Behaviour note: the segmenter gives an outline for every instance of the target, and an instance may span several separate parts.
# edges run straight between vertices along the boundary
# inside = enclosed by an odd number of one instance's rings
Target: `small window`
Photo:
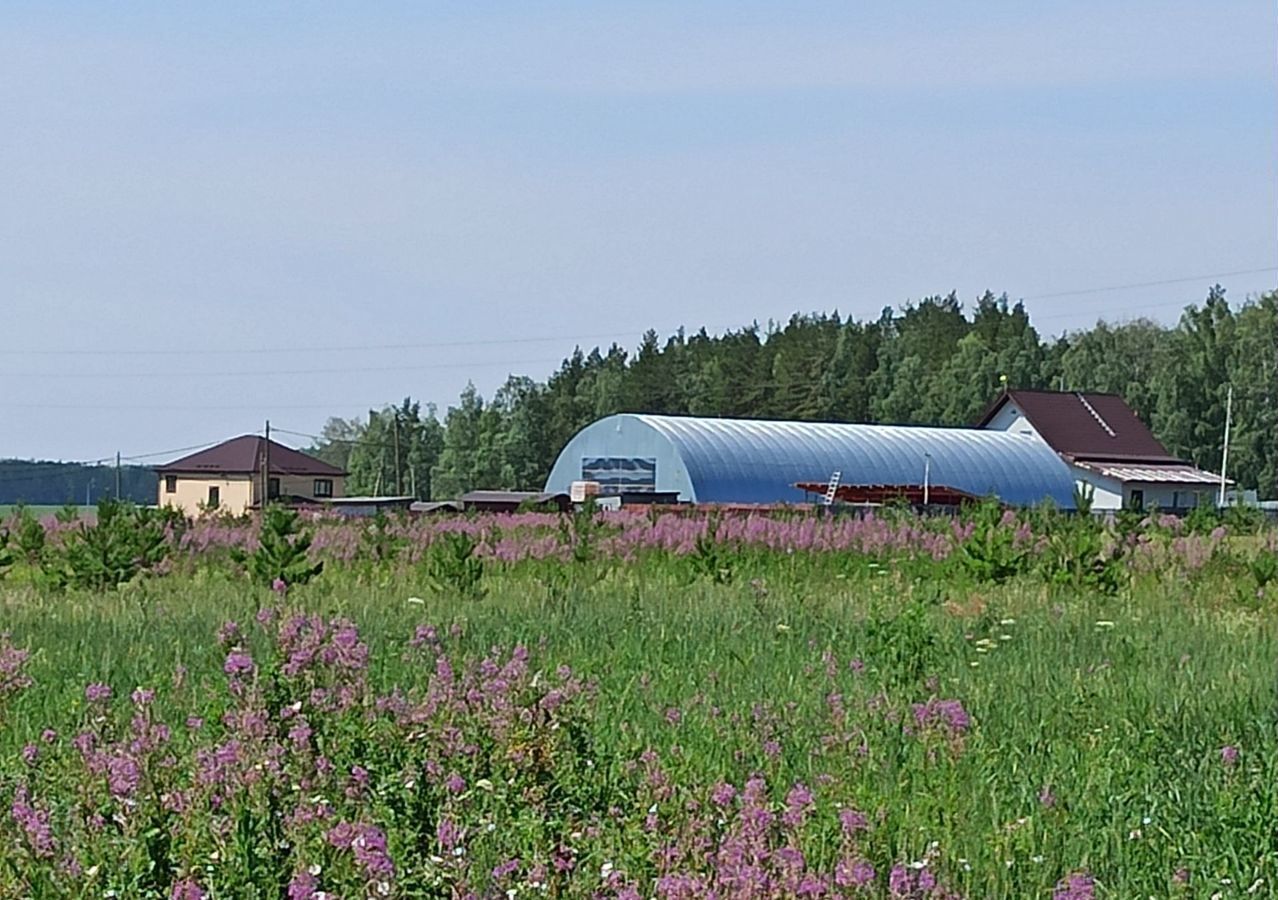
[[[220,488],[216,486],[210,486],[208,489],[208,499],[207,504],[208,508],[213,509],[217,508],[220,504]]]
[[[333,493],[333,483],[331,479],[315,479],[314,482],[313,496],[318,498],[325,497],[332,497]]]
[[[279,478],[268,478],[268,499],[277,499],[280,495],[280,482]]]
[[[1143,490],[1139,489],[1135,489],[1131,491],[1130,498],[1130,508],[1137,510],[1143,510],[1144,506],[1144,501]]]
[[[177,489],[177,476],[173,475],[169,475],[165,477],[165,492],[168,494],[176,493]]]

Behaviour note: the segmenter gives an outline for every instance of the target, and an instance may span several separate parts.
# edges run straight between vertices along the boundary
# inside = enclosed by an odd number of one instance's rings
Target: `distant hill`
[[[114,466],[88,466],[78,463],[30,460],[0,459],[0,504],[26,503],[36,505],[60,505],[65,503],[92,504],[102,498],[114,495],[116,474]],[[157,476],[150,467],[124,466],[120,469],[121,498],[141,504],[155,504],[157,497]]]

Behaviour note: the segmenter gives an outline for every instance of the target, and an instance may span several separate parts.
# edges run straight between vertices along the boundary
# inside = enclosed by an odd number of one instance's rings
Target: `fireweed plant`
[[[1183,525],[1160,517],[1114,525],[985,509],[961,519],[656,515],[601,515],[589,526],[540,513],[432,521],[308,522],[310,565],[327,563],[306,585],[245,571],[261,531],[255,522],[201,521],[167,533],[165,559],[113,587],[53,586],[16,552],[0,601],[0,897],[897,897],[902,898],[1271,896],[1278,872],[1278,740],[1273,679],[1278,650],[1272,531]],[[465,590],[438,574],[441,553],[467,574]],[[46,553],[57,556],[68,526],[49,522]],[[1071,565],[1068,547],[1095,556]]]

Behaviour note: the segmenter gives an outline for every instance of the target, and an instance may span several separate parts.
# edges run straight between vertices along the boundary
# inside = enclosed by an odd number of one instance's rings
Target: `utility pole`
[[[121,499],[121,456],[119,451],[117,451],[115,463],[115,498],[117,502]]]
[[[1231,383],[1228,390],[1223,446],[1218,504],[1221,508],[1225,505],[1226,485],[1227,481],[1226,473],[1228,458],[1229,441],[1231,422],[1232,398],[1233,391]]]
[[[397,408],[393,410],[393,438],[394,454],[395,476],[395,492],[396,496],[402,496],[402,476],[398,421],[399,417]]]
[[[925,453],[925,465],[923,487],[923,498],[922,502],[924,507],[928,506],[930,497],[930,470],[931,458],[930,453]]]
[[[264,511],[269,500],[270,470],[270,422],[266,419],[264,433],[265,437],[263,448],[261,482],[261,507]]]

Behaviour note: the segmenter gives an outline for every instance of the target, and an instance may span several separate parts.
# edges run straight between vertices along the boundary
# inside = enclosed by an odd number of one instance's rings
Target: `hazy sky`
[[[1278,70],[1272,2],[979,2],[423,4],[135,4],[8,1],[0,11],[0,457],[86,458],[155,453],[274,425],[314,433],[330,414],[349,416],[408,395],[446,407],[470,379],[487,395],[510,371],[544,378],[576,343],[635,345],[645,327],[721,329],[817,309],[874,317],[882,307],[954,289],[969,302],[987,288],[1024,299],[1040,331],[1053,334],[1107,317],[1171,320],[1218,279],[1236,300],[1278,284],[1278,270],[1070,297],[1033,298],[1084,289],[1278,266]]]

